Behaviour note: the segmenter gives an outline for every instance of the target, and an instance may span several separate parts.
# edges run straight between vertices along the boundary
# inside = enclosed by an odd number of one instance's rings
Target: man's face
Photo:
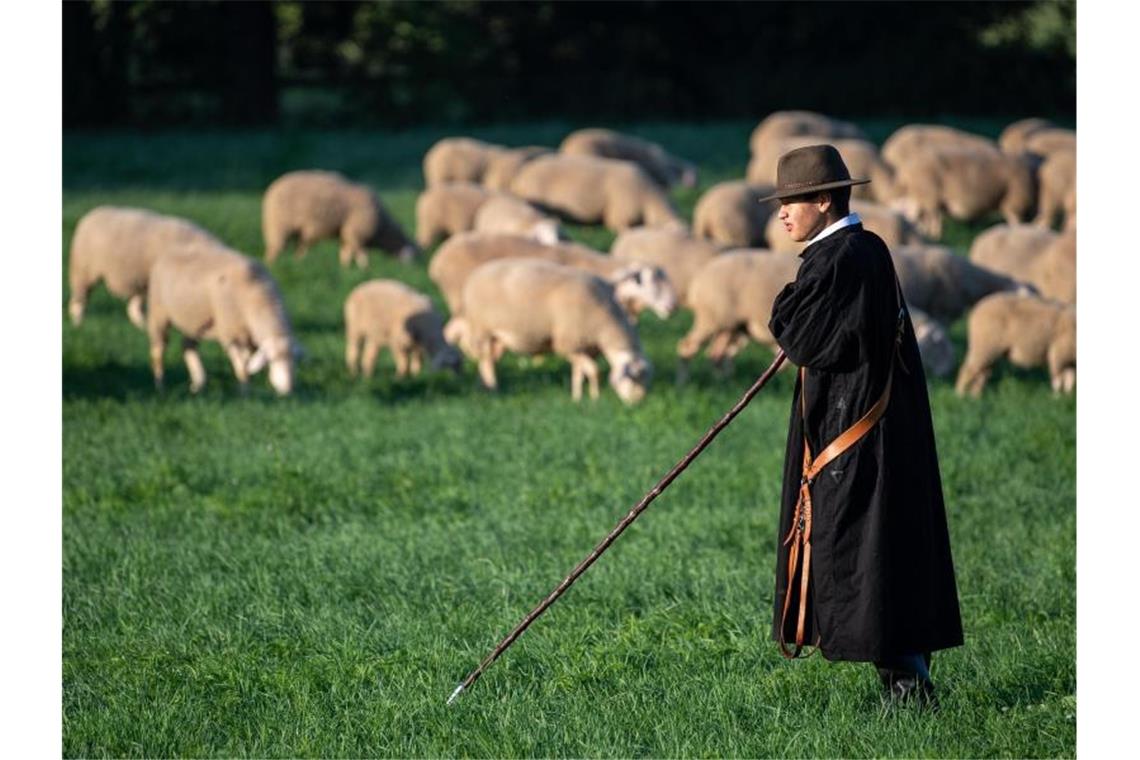
[[[827,226],[827,212],[831,205],[830,196],[823,194],[811,196],[797,196],[781,199],[778,217],[793,241],[802,242],[811,239]]]

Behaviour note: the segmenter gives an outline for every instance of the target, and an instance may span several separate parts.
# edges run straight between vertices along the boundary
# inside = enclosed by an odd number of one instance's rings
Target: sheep
[[[292,391],[294,354],[298,351],[276,282],[261,263],[219,244],[192,243],[159,258],[151,271],[147,320],[151,364],[156,386],[161,389],[163,382],[163,358],[169,327],[175,326],[183,335],[183,357],[190,374],[192,393],[197,393],[205,385],[206,375],[197,348],[199,341],[206,339],[216,340],[224,348],[243,392],[247,391],[248,377],[269,365],[269,382],[279,395],[287,395]]]
[[[462,361],[460,353],[443,338],[443,320],[429,298],[408,286],[395,280],[375,279],[360,284],[351,291],[344,304],[346,343],[346,362],[349,374],[354,377],[359,369],[365,377],[371,377],[379,351],[386,346],[392,353],[396,366],[396,376],[419,375],[423,358],[428,358],[432,369],[449,368],[458,374]]]
[[[1060,233],[1030,225],[1005,226],[998,225],[980,234],[971,246],[969,256],[971,262],[1033,286],[1042,297],[1065,303],[1076,303],[1076,242],[1075,231]]]
[[[930,238],[941,238],[944,212],[957,220],[971,221],[998,209],[1009,224],[1028,218],[1036,199],[1036,182],[1030,159],[1023,156],[1018,157],[967,148],[941,148],[916,155],[898,168],[895,178],[899,198],[892,205],[900,210]]]
[[[589,128],[574,131],[562,141],[558,151],[570,155],[586,155],[631,161],[638,164],[661,187],[667,189],[679,184],[687,188],[695,188],[698,180],[698,169],[693,163],[669,154],[661,145],[640,138],[601,128]]]
[[[988,155],[1000,155],[1001,151],[996,143],[988,138],[944,125],[913,124],[900,127],[883,143],[880,153],[882,159],[896,171],[916,157],[936,150],[970,148]]]
[[[472,230],[480,232],[513,234],[531,238],[545,244],[552,245],[567,238],[558,220],[543,213],[526,201],[505,193],[493,193],[479,208],[475,215]]]
[[[143,306],[146,296],[150,271],[158,257],[184,244],[195,242],[222,244],[215,236],[187,220],[142,209],[108,206],[99,206],[86,213],[79,221],[72,237],[69,255],[69,315],[73,324],[78,327],[82,322],[90,290],[101,280],[113,295],[128,300],[127,313],[131,322],[142,331],[146,328]]]
[[[1010,124],[1002,132],[998,139],[998,145],[1002,151],[1009,154],[1016,155],[1024,152],[1027,138],[1033,133],[1054,126],[1052,122],[1046,119],[1038,118],[1026,118]]]
[[[892,247],[891,252],[895,268],[906,302],[927,313],[933,318],[945,324],[951,324],[976,302],[992,293],[1007,291],[1022,293],[1033,293],[1033,286],[972,263],[944,246],[926,245]]]
[[[637,227],[621,233],[611,246],[611,257],[623,261],[638,261],[661,268],[672,284],[680,306],[687,308],[692,308],[688,298],[688,291],[695,276],[705,265],[720,253],[720,248],[711,242],[697,238],[684,229]]]
[[[768,140],[763,153],[753,153],[746,172],[747,181],[754,185],[774,185],[777,180],[776,176],[778,160],[783,154],[798,148],[826,142],[834,146],[839,152],[852,177],[872,179],[871,184],[851,187],[853,199],[872,199],[878,188],[889,185],[892,173],[890,169],[880,157],[878,148],[866,139],[827,139],[812,135],[786,137]]]
[[[1005,356],[1016,366],[1028,368],[1045,365],[1048,369],[1054,394],[1073,392],[1076,380],[1076,309],[1074,305],[1066,305],[1034,297],[1009,294],[994,294],[980,301],[969,315],[967,352],[956,381],[956,391],[959,396],[969,394],[976,398],[980,396],[996,362]]]
[[[709,240],[721,245],[735,247],[746,247],[763,243],[765,225],[777,206],[775,200],[759,204],[758,199],[774,191],[773,185],[760,186],[741,181],[731,181],[716,184],[703,194],[694,208],[693,235],[698,238]]]
[[[1074,151],[1064,150],[1056,150],[1046,157],[1038,171],[1039,192],[1038,197],[1038,209],[1035,224],[1050,229],[1058,213],[1063,214],[1063,229],[1072,229],[1075,225],[1075,219],[1070,219],[1069,205],[1075,206],[1076,176],[1076,155]],[[1072,193],[1072,200],[1068,197]]]
[[[418,196],[415,209],[416,219],[416,242],[422,248],[427,248],[442,238],[473,229],[476,212],[492,195],[482,186],[466,182],[457,182],[430,186]]]
[[[768,329],[773,303],[783,286],[794,280],[801,262],[796,256],[759,249],[738,249],[725,252],[711,259],[693,278],[687,292],[687,300],[695,315],[691,330],[677,343],[677,383],[683,383],[687,377],[689,361],[711,340],[707,354],[722,375],[731,371],[732,358],[747,344],[749,338],[768,347],[776,348],[776,341]]]
[[[509,187],[512,193],[546,209],[580,223],[590,224],[601,223],[616,232],[641,224],[652,226],[683,222],[668,197],[639,166],[631,162],[587,156],[557,154],[539,157],[523,165]]]
[[[924,243],[924,239],[915,228],[901,213],[885,206],[870,202],[853,200],[850,204],[850,211],[859,214],[865,229],[874,233],[883,239],[889,249],[901,245]],[[789,237],[778,214],[774,213],[769,219],[765,231],[766,244],[772,251],[798,253],[806,246],[806,242],[796,242]]]
[[[482,185],[490,190],[507,191],[513,178],[524,164],[540,156],[555,153],[551,148],[539,146],[526,146],[518,148],[498,148],[489,152],[482,178]]]
[[[837,139],[851,139],[868,140],[867,135],[854,123],[834,119],[818,113],[807,111],[778,111],[772,113],[759,123],[751,134],[749,143],[752,156],[771,154],[769,143],[780,138],[809,135],[823,138],[816,142],[831,142]]]
[[[604,355],[610,367],[609,382],[624,403],[633,405],[644,397],[652,375],[652,366],[642,351],[637,334],[617,302],[613,287],[601,279],[582,271],[541,260],[512,258],[487,262],[472,272],[464,287],[465,313],[448,324],[447,332],[478,364],[480,380],[489,391],[498,387],[494,363],[504,350],[526,355],[540,355],[552,352],[569,360],[572,367],[571,396],[576,401],[581,399],[583,378],[588,382],[591,399],[599,396],[595,356]]]
[[[341,242],[339,259],[342,267],[354,262],[363,269],[368,263],[367,246],[377,246],[406,262],[415,258],[419,251],[389,214],[373,191],[364,185],[351,182],[339,173],[315,170],[291,172],[281,176],[270,185],[263,198],[262,225],[266,248],[265,260],[272,265],[290,238],[297,236],[296,258],[302,258],[314,242],[329,238],[339,238]]]
[[[620,303],[633,315],[647,307],[664,320],[676,310],[676,292],[661,268],[636,262],[620,261],[577,243],[565,242],[550,245],[513,235],[482,233],[466,233],[452,237],[438,249],[429,266],[429,275],[440,289],[453,315],[461,314],[465,309],[463,298],[465,284],[472,271],[481,264],[499,258],[537,258],[576,268],[601,277],[613,286]]]

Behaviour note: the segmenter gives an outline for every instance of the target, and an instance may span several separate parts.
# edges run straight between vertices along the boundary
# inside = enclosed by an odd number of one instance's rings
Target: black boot
[[[907,665],[905,659],[898,662],[875,663],[883,688],[882,698],[886,706],[914,704],[922,708],[937,711],[939,707],[934,685],[928,676],[929,654],[923,653],[922,662],[926,667],[920,669]]]

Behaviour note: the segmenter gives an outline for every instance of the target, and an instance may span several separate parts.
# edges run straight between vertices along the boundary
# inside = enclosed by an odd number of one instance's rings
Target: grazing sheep
[[[751,134],[749,143],[752,156],[771,154],[770,143],[781,138],[809,135],[823,138],[818,142],[831,142],[837,139],[851,139],[868,140],[867,136],[856,124],[831,118],[818,113],[807,111],[778,111],[772,113],[759,123]],[[774,179],[766,179],[765,182],[774,182]]]
[[[1030,296],[995,294],[980,301],[970,314],[968,321],[968,341],[967,352],[956,381],[956,392],[960,395],[980,396],[996,362],[1006,356],[1013,365],[1025,368],[1047,365],[1054,393],[1072,393],[1076,380],[1076,309],[1074,305],[1065,305]]]
[[[972,221],[999,209],[1010,225],[1026,219],[1033,209],[1037,191],[1033,168],[1029,159],[967,148],[943,148],[916,155],[896,170],[895,181],[899,197],[892,205],[901,210],[931,239],[941,238],[944,212],[957,220]]]
[[[778,160],[784,154],[795,149],[824,142],[831,144],[838,150],[852,177],[872,179],[872,183],[851,187],[853,199],[873,199],[878,188],[889,186],[892,174],[890,167],[880,158],[878,148],[868,140],[851,138],[839,139],[823,139],[814,135],[780,137],[767,142],[764,153],[753,153],[746,172],[747,181],[751,184],[761,186],[775,185],[777,179],[776,175]]]
[[[361,268],[366,267],[368,260],[367,247],[376,246],[407,261],[418,255],[418,250],[388,213],[374,192],[364,185],[351,182],[338,173],[327,171],[294,171],[281,176],[270,185],[264,196],[262,210],[262,226],[266,247],[265,258],[270,264],[275,261],[290,238],[297,236],[296,258],[303,257],[312,244],[322,239],[339,238],[341,242],[340,263],[345,266],[354,261]]]
[[[865,229],[879,236],[890,249],[900,245],[917,244],[925,242],[913,225],[899,212],[885,206],[870,202],[853,200],[850,204],[850,211],[859,214]],[[778,213],[774,213],[768,220],[765,233],[768,248],[777,252],[799,253],[806,246],[806,242],[796,242],[790,238],[779,218]]]
[[[523,165],[511,184],[511,192],[545,209],[584,224],[601,223],[613,231],[620,231],[636,225],[659,226],[683,222],[668,197],[639,166],[631,162],[587,156],[557,154],[539,157]]]
[[[951,324],[976,302],[992,293],[1008,291],[1022,293],[1033,292],[1031,286],[1007,276],[972,263],[946,247],[933,245],[892,247],[891,251],[895,268],[906,302],[923,311],[944,324]]]
[[[912,124],[898,128],[884,143],[880,152],[882,159],[897,171],[901,167],[911,162],[914,158],[931,152],[947,149],[972,149],[988,155],[1000,155],[1001,151],[996,143],[988,138],[951,127],[940,125]]]
[[[224,348],[244,394],[250,376],[269,364],[269,382],[279,395],[291,393],[293,383],[293,358],[297,349],[277,285],[261,263],[216,243],[192,243],[157,260],[151,272],[147,321],[151,365],[157,387],[161,388],[163,379],[163,358],[169,327],[175,326],[183,335],[183,357],[190,374],[192,392],[198,392],[205,384],[206,374],[197,350],[199,340],[214,339]]]
[[[463,294],[466,281],[476,267],[493,259],[508,258],[537,258],[576,268],[601,277],[613,286],[619,300],[632,315],[647,307],[663,319],[667,318],[676,308],[676,294],[664,272],[659,268],[635,262],[620,261],[577,243],[561,242],[551,245],[513,235],[482,233],[465,233],[451,238],[438,249],[429,266],[429,275],[443,294],[453,315],[461,314],[465,309]]]
[[[141,209],[106,206],[98,206],[87,213],[79,220],[72,238],[69,256],[69,315],[74,325],[81,325],[90,290],[101,280],[113,295],[128,300],[127,311],[130,322],[140,329],[146,329],[143,305],[147,291],[149,275],[155,261],[162,255],[186,243],[199,242],[222,244],[217,238],[200,227],[186,220]]]
[[[998,139],[998,145],[1003,152],[1013,155],[1017,155],[1025,152],[1026,139],[1035,132],[1055,126],[1049,120],[1040,118],[1027,118],[1015,122],[1007,126],[1002,132]]]
[[[427,248],[442,238],[473,229],[476,212],[490,198],[491,193],[479,185],[465,182],[431,185],[418,196],[416,204],[416,241],[421,248]]]
[[[349,374],[355,376],[359,367],[365,377],[371,377],[379,351],[386,346],[392,353],[396,366],[396,376],[419,375],[424,357],[429,360],[432,369],[450,368],[458,374],[462,361],[461,354],[444,340],[443,333],[443,320],[428,297],[400,282],[392,280],[377,279],[362,283],[351,291],[344,304],[346,339],[346,361]]]
[[[479,208],[474,218],[473,230],[480,232],[513,234],[531,238],[545,244],[552,245],[566,238],[565,234],[558,220],[545,214],[524,200],[505,193],[493,193]]]
[[[733,357],[747,344],[749,338],[774,349],[778,346],[768,327],[773,303],[782,288],[794,279],[801,263],[799,257],[758,249],[744,249],[725,252],[712,259],[693,278],[687,293],[687,299],[694,312],[694,321],[690,330],[677,344],[678,361],[677,382],[683,382],[687,378],[689,361],[709,342],[708,356],[723,375],[730,372]]]
[[[583,378],[588,381],[591,398],[599,397],[595,356],[604,355],[610,367],[609,382],[624,403],[633,404],[643,399],[653,371],[642,351],[638,336],[618,303],[612,287],[601,279],[581,271],[542,260],[524,259],[504,259],[485,263],[472,272],[464,288],[465,313],[448,324],[447,331],[478,364],[481,381],[487,389],[496,389],[495,360],[504,350],[526,355],[539,355],[552,352],[569,360],[572,367],[572,399],[581,399]]]
[[[1038,210],[1035,224],[1047,228],[1051,228],[1058,213],[1063,214],[1063,229],[1075,228],[1075,219],[1070,219],[1069,206],[1069,196],[1072,195],[1072,203],[1075,207],[1076,177],[1076,152],[1065,150],[1057,150],[1046,157],[1038,171],[1039,192],[1038,197]]]
[[[571,155],[585,155],[636,162],[660,186],[667,189],[679,184],[687,188],[695,188],[698,180],[698,169],[693,163],[671,155],[660,145],[640,138],[601,128],[590,128],[574,131],[564,139],[559,148],[560,152]]]
[[[658,267],[665,273],[672,285],[681,306],[691,308],[687,294],[693,279],[703,267],[720,253],[719,247],[709,241],[696,238],[685,229],[636,227],[621,233],[611,247],[611,257],[623,261],[637,261]]]
[[[485,168],[482,177],[483,186],[490,190],[507,191],[514,177],[525,163],[539,156],[552,154],[554,151],[550,148],[538,146],[527,146],[518,148],[498,148],[489,152]]]
[[[765,226],[778,205],[774,200],[759,204],[758,199],[774,191],[773,185],[755,185],[742,181],[731,181],[716,184],[703,194],[694,208],[693,236],[708,240],[724,246],[745,247],[761,244],[764,240]]]

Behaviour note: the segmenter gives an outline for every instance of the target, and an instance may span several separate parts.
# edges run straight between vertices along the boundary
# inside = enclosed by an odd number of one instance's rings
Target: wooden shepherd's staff
[[[698,443],[642,498],[604,539],[570,573],[562,582],[511,631],[456,688],[447,700],[449,705],[465,690],[474,683],[487,668],[549,607],[593,564],[656,497],[668,487],[671,483],[742,410],[770,379],[787,357],[781,349],[769,367],[722,418],[708,430]]]

